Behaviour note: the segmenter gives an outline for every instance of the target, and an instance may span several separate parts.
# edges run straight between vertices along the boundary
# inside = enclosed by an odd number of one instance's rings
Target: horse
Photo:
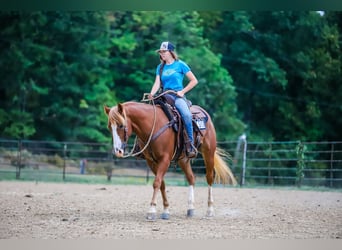
[[[108,118],[108,129],[112,132],[113,154],[119,158],[138,155],[134,154],[125,155],[125,150],[129,137],[134,133],[136,137],[143,156],[154,175],[153,192],[146,218],[148,220],[155,220],[157,212],[157,193],[161,192],[163,204],[163,210],[160,217],[162,219],[169,219],[170,215],[169,210],[169,202],[167,198],[164,177],[170,165],[175,154],[177,135],[171,126],[167,126],[169,120],[162,109],[153,103],[148,103],[131,101],[118,104],[112,107],[104,106],[104,111]],[[206,179],[208,186],[208,205],[206,215],[208,217],[214,216],[214,205],[212,187],[213,183],[229,184],[236,185],[236,180],[228,165],[224,160],[225,151],[217,147],[216,132],[212,121],[208,113],[199,106],[193,104],[190,108],[192,112],[204,112],[208,118],[205,130],[201,130],[198,151],[202,156],[205,163],[206,173]],[[193,217],[195,209],[194,202],[194,193],[195,177],[191,167],[191,162],[184,151],[176,162],[184,172],[189,185],[188,194],[188,202],[187,217]]]

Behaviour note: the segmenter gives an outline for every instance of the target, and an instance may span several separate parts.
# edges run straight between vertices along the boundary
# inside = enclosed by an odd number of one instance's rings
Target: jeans
[[[190,143],[194,143],[193,138],[193,134],[192,115],[188,105],[185,98],[177,97],[175,101],[175,106],[176,108],[180,114],[184,123],[185,128],[190,141],[192,142]]]

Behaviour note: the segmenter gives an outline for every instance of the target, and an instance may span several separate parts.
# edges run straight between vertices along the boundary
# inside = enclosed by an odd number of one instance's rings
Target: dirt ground
[[[206,218],[207,187],[195,187],[196,214],[192,219],[186,218],[188,187],[167,186],[171,213],[169,220],[146,221],[145,217],[152,192],[152,186],[132,186],[56,183],[13,182],[1,181],[0,186],[0,239],[342,239],[342,192],[324,192],[277,189],[259,189],[214,187],[215,211],[216,215],[212,218]],[[158,212],[162,209],[160,196],[159,195]]]

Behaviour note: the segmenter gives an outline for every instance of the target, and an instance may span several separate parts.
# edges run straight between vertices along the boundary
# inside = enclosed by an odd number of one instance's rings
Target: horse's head
[[[123,157],[124,155],[125,148],[129,137],[127,120],[125,111],[122,104],[118,104],[118,105],[111,108],[104,106],[104,112],[107,114],[108,118],[108,129],[112,132],[113,150],[113,154],[118,157]]]

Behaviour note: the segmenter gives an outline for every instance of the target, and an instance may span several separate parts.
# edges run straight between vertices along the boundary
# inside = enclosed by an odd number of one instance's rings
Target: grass
[[[109,185],[153,185],[154,176],[149,176],[149,179],[145,176],[123,175],[114,175],[111,177],[111,181],[108,181],[106,175],[87,174],[83,175],[75,173],[65,173],[65,177],[63,180],[63,174],[62,170],[57,171],[55,170],[46,170],[22,169],[20,174],[20,178],[16,180],[16,172],[14,168],[12,169],[0,169],[0,181],[28,181],[43,182],[66,183],[94,184]],[[259,188],[291,190],[314,191],[320,191],[324,192],[327,191],[332,192],[330,191],[342,192],[341,188],[338,189],[321,186],[302,186],[299,188],[295,186],[277,185],[265,185],[255,183],[251,184],[248,184],[242,187],[236,185],[236,188]],[[188,185],[182,173],[178,175],[166,176],[165,181],[167,186],[186,186]],[[207,186],[204,176],[197,176],[196,186]],[[214,187],[232,188],[230,186],[224,186],[219,184],[215,184]]]
[[[146,176],[120,175],[113,175],[110,181],[107,180],[107,176],[105,175],[84,174],[84,175],[72,173],[65,173],[65,178],[63,178],[63,171],[43,170],[22,169],[20,173],[20,178],[16,180],[16,173],[15,169],[12,170],[0,170],[0,181],[17,181],[15,180],[24,181],[47,182],[64,182],[86,184],[105,184],[128,185],[152,185],[155,176],[150,176],[147,181]],[[183,177],[177,178],[174,177],[170,178],[166,178],[166,185],[183,186],[187,185]]]

